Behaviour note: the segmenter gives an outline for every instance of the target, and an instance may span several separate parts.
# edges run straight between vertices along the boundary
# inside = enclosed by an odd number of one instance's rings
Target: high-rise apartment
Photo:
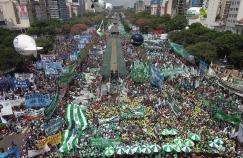
[[[63,21],[63,20],[67,20],[69,18],[69,14],[68,9],[66,5],[66,0],[46,0],[47,4],[47,11],[49,15],[50,19],[55,19]]]
[[[243,17],[243,1],[241,0],[231,0],[231,2],[228,15],[226,22],[226,30],[232,31],[232,32],[236,33],[237,31],[235,26]]]

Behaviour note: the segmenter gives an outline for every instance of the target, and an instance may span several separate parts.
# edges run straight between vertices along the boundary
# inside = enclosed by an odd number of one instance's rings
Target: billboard
[[[17,5],[18,13],[20,20],[28,20],[28,13],[26,5],[20,4],[18,7]]]

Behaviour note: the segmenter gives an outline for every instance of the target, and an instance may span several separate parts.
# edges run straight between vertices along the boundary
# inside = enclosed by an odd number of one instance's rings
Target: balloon
[[[34,39],[33,38],[33,37],[23,34],[16,36],[13,42],[14,47],[17,52],[18,53],[22,55],[28,56],[30,55],[34,55],[32,56],[37,57],[37,50],[40,50],[44,48],[40,47],[36,47],[36,43]]]
[[[135,33],[137,34],[133,34],[131,38],[131,43],[135,46],[139,46],[143,44],[144,40],[143,36],[141,34]]]

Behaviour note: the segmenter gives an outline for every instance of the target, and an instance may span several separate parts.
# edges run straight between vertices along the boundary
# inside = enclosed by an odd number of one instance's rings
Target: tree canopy
[[[234,66],[241,68],[243,65],[241,64],[243,61],[243,35],[234,34],[230,32],[218,32],[207,28],[198,23],[195,23],[190,26],[188,30],[184,29],[180,31],[173,31],[169,33],[169,39],[173,42],[180,43],[178,44],[183,44],[186,48],[187,51],[199,58],[203,58],[210,62],[213,60],[220,59],[224,58],[225,56],[228,57],[230,63],[234,64]]]

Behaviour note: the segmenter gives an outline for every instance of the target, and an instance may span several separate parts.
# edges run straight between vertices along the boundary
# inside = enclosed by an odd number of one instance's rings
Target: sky
[[[125,5],[126,2],[127,6],[128,7],[133,7],[134,5],[134,3],[138,0],[106,0],[106,2],[114,4],[112,5],[114,6],[121,5]],[[150,0],[144,0],[146,4],[149,4]]]

